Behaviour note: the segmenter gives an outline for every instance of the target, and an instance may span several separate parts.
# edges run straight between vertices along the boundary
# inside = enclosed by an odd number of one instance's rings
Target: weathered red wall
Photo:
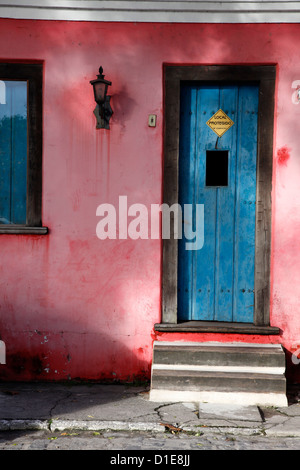
[[[269,342],[281,342],[287,350],[289,374],[292,380],[300,379],[299,366],[292,365],[289,354],[300,342],[300,137],[299,126],[300,106],[292,101],[293,81],[300,79],[299,45],[300,25],[243,25],[123,24],[10,20],[0,20],[0,60],[43,61],[44,67],[43,223],[50,228],[48,236],[1,235],[0,294],[0,333],[7,346],[7,366],[0,366],[0,378],[7,380],[121,379],[149,378],[153,339],[172,339]],[[154,333],[154,323],[160,321],[161,245],[159,240],[99,240],[96,236],[96,207],[104,202],[117,205],[119,195],[128,195],[128,203],[161,203],[162,169],[163,63],[188,64],[278,64],[274,148],[272,282],[271,324],[282,328],[280,337],[236,335],[187,335]],[[110,91],[114,113],[110,131],[95,129],[93,93],[89,81],[95,77],[101,64],[107,79],[113,81]],[[150,128],[147,124],[149,114],[158,114],[157,128]]]

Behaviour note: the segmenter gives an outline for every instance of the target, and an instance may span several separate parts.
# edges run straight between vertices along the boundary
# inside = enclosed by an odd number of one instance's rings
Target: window
[[[34,64],[0,63],[0,233],[47,233],[47,227],[42,227],[41,212],[42,178],[42,88],[43,72],[41,64]]]
[[[221,186],[228,186],[228,151],[222,151],[206,151],[206,186],[218,187]]]

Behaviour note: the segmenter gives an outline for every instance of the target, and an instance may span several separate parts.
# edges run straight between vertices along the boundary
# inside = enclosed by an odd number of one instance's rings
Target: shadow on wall
[[[151,364],[146,360],[143,348],[134,349],[105,334],[92,333],[50,332],[36,331],[32,332],[24,332],[22,339],[19,332],[17,346],[14,348],[14,338],[10,334],[10,340],[6,347],[6,364],[0,365],[0,381],[25,381],[48,381],[86,381],[104,383],[122,383],[145,382],[149,381]]]

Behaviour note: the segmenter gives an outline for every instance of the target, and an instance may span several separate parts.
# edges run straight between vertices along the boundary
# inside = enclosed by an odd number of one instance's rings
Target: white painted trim
[[[285,371],[285,367],[262,367],[240,366],[221,366],[199,365],[188,365],[158,364],[152,364],[152,370],[165,370],[188,371],[215,372],[238,373],[264,374],[279,375],[284,375]]]
[[[4,342],[0,340],[0,364],[6,364],[6,347]]]
[[[287,398],[285,394],[279,393],[256,393],[234,392],[224,392],[202,391],[176,391],[164,389],[155,389],[150,390],[149,399],[150,401],[163,403],[178,402],[199,402],[212,403],[233,404],[246,406],[250,406],[254,405],[259,406],[271,406],[284,407],[288,406]]]
[[[245,1],[234,1],[230,0],[217,2],[213,0],[200,1],[138,0],[129,1],[125,0],[101,0],[97,1],[79,0],[49,0],[42,2],[38,0],[0,0],[0,17],[7,18],[45,20],[89,21],[118,22],[158,22],[169,23],[174,22],[185,23],[300,23],[300,1],[271,1],[265,0],[255,1],[251,0]]]

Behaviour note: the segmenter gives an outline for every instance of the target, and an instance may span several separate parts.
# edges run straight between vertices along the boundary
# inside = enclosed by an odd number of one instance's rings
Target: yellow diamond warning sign
[[[234,123],[226,114],[226,113],[220,109],[205,123],[219,136],[217,137],[221,137]]]

